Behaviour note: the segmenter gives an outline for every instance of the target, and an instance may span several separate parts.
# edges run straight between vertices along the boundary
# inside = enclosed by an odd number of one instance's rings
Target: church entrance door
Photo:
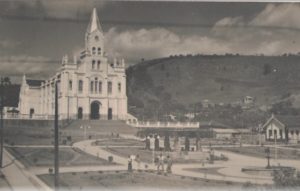
[[[100,111],[99,113],[100,109],[100,103],[97,101],[93,101],[91,104],[91,111],[90,115],[91,119],[100,119]]]
[[[78,119],[82,119],[83,117],[83,111],[82,107],[79,107],[78,110]]]
[[[108,111],[108,120],[112,120],[112,108],[109,108]]]

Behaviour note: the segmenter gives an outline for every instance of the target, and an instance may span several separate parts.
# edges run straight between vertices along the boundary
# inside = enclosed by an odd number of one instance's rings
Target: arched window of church
[[[121,90],[121,83],[118,83],[118,91],[120,94]]]
[[[98,71],[100,68],[101,61],[99,60],[98,59],[97,66]]]
[[[99,92],[101,95],[102,91],[102,83],[103,82],[99,81]]]
[[[90,92],[93,93],[94,86],[94,82],[92,80],[90,83]]]
[[[98,55],[101,55],[101,49],[102,48],[98,47]]]
[[[79,93],[82,93],[83,89],[83,81],[81,80],[79,80],[78,85],[78,89]]]
[[[95,87],[95,93],[97,93],[98,89],[97,91],[98,87],[98,78],[95,78],[95,85],[94,83]]]
[[[95,55],[96,53],[96,48],[94,47],[92,47],[92,54]]]
[[[110,80],[108,83],[108,94],[112,94],[112,82]]]
[[[94,60],[92,60],[92,69],[96,69],[95,68],[96,61]]]
[[[72,80],[69,80],[69,90],[72,90]]]

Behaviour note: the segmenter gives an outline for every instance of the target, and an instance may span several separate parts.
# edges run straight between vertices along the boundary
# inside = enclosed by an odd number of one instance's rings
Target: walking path
[[[203,167],[202,164],[174,164],[172,169],[173,173],[177,175],[193,177],[202,178],[206,178],[210,179],[223,181],[225,177],[226,181],[245,183],[246,182],[250,182],[258,184],[272,184],[273,182],[271,177],[267,177],[251,175],[242,172],[241,169],[242,167],[251,166],[263,166],[266,161],[262,159],[240,155],[234,154],[226,151],[226,155],[230,158],[230,160],[213,164],[207,164]],[[88,140],[75,143],[73,146],[82,150],[83,151],[95,156],[100,156],[106,158],[109,156],[113,156],[115,162],[126,166],[128,162],[126,158],[116,155],[105,150],[98,146],[92,146],[92,142],[95,140]],[[190,168],[194,169],[196,168],[215,168],[218,167],[222,167],[219,171],[223,175],[213,174],[209,174],[202,172],[194,172],[186,169]],[[153,164],[146,163],[140,163],[143,170],[145,164],[148,166],[148,169],[157,169]],[[134,169],[137,165],[136,162],[133,162]]]
[[[46,191],[51,190],[48,186],[39,179],[32,173],[28,170],[8,152],[4,149],[3,156],[3,162],[4,166],[1,170],[13,190],[19,191],[26,189],[34,191],[38,191],[41,190]]]
[[[240,170],[244,167],[266,167],[266,159],[237,154],[229,151],[215,151],[216,155],[224,154],[230,159],[227,161],[216,161],[215,164],[194,164],[174,164],[172,170],[175,175],[185,176],[223,181],[229,181],[242,183],[249,182],[257,184],[273,184],[272,177],[268,177],[260,175],[254,175],[246,174]],[[46,184],[36,177],[36,175],[44,174],[48,174],[48,167],[36,167],[26,168],[18,161],[6,151],[4,153],[4,164],[8,165],[2,170],[5,175],[7,180],[14,190],[21,190],[27,187],[31,190],[51,190]],[[60,173],[98,171],[116,171],[127,170],[128,159],[117,155],[105,150],[106,146],[91,145],[96,140],[86,140],[84,141],[77,142],[70,146],[60,145],[60,148],[77,148],[91,155],[105,159],[108,159],[109,155],[113,157],[113,161],[119,165],[84,166],[80,166],[60,167]],[[300,170],[300,162],[296,160],[279,159],[278,161],[271,160],[271,165],[292,166]],[[42,148],[52,148],[52,145],[17,145],[13,146],[7,146],[7,147]],[[151,163],[140,162],[140,169],[146,169],[156,170],[156,166]],[[143,140],[132,135],[120,135],[120,137],[142,141]],[[282,146],[276,146],[281,149],[288,149],[299,150],[296,148],[290,148]],[[240,145],[221,145],[224,147],[235,147]],[[137,163],[133,160],[133,168],[137,170]],[[213,173],[213,169],[217,168],[217,172]],[[256,145],[242,145],[245,146],[258,146]],[[125,146],[128,147],[141,147],[139,146]],[[119,146],[107,146],[110,147],[121,147]],[[195,169],[202,169],[202,170],[195,171]],[[208,146],[203,146],[203,148],[208,148]],[[273,145],[268,145],[272,147]],[[189,169],[194,169],[193,171]]]

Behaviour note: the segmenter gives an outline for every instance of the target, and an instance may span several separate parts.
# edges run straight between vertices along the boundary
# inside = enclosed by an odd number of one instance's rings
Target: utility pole
[[[4,95],[5,91],[4,88],[9,85],[10,85],[10,81],[8,77],[1,77],[0,86],[1,95],[0,100],[1,98],[0,102],[1,106],[0,104],[0,140],[1,145],[0,150],[0,168],[4,167],[3,166],[3,154],[4,134],[4,121],[3,117],[4,101],[5,96]]]
[[[277,132],[275,135],[274,148],[275,146],[275,161],[277,161],[278,154],[277,151]]]
[[[55,142],[54,148],[55,146],[55,156],[54,163],[55,169],[54,167],[55,173],[55,174],[54,180],[55,190],[59,190],[59,136],[58,119],[58,92],[57,81],[55,84],[55,116],[54,125],[55,139],[54,144]]]
[[[1,101],[0,105],[1,103],[0,110],[0,118],[1,122],[0,123],[1,123],[0,132],[1,143],[0,154],[0,168],[4,167],[3,166],[3,142],[4,144],[3,138],[4,140],[3,135],[4,131],[3,128],[4,130],[3,115],[3,106],[4,102],[3,100],[4,96],[3,95],[4,93],[2,79],[1,81],[1,87],[0,85],[1,91]]]

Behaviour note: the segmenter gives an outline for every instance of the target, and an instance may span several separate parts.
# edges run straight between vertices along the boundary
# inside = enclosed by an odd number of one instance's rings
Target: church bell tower
[[[104,54],[104,37],[99,20],[97,14],[96,8],[94,8],[91,17],[90,22],[87,29],[85,37],[85,45],[86,53],[87,51],[90,55],[99,56],[103,56]]]

